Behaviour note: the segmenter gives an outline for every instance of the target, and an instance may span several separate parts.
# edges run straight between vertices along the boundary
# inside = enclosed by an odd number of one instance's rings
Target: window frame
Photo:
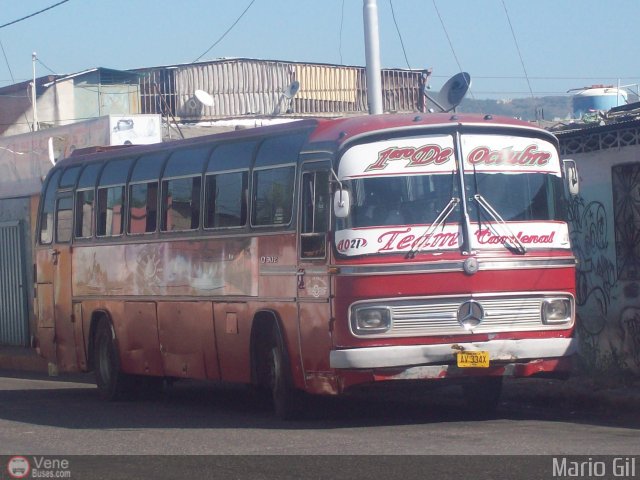
[[[57,193],[55,200],[55,205],[54,224],[53,235],[55,244],[69,244],[73,241],[74,227],[74,197],[71,189]],[[60,207],[60,202],[70,200],[70,208],[63,211],[70,211],[69,226],[69,236],[65,239],[61,239],[59,234],[60,218],[59,214],[62,209]]]
[[[202,224],[203,230],[208,231],[216,231],[235,230],[246,229],[249,223],[251,212],[250,204],[251,178],[251,171],[246,167],[241,169],[219,171],[211,171],[205,172],[204,177],[203,187],[204,202],[202,206],[203,219]],[[246,185],[243,186],[241,201],[245,204],[240,206],[245,208],[245,214],[244,223],[240,225],[234,226],[208,227],[207,223],[209,207],[209,192],[207,178],[215,176],[232,174],[239,173],[244,174],[243,183],[246,179]],[[215,198],[213,204],[215,207]]]
[[[127,191],[126,193],[128,198],[126,220],[126,234],[129,236],[152,235],[157,233],[160,229],[160,213],[162,196],[161,198],[161,188],[160,179],[146,181],[142,180],[141,181],[131,182],[127,184]],[[132,193],[131,189],[139,185],[151,185],[156,185],[156,194],[155,211],[156,217],[154,230],[150,231],[145,230],[144,232],[131,232],[132,217],[131,213]],[[147,217],[149,213],[148,207],[148,203],[146,203],[147,208],[146,212]],[[147,191],[147,201],[148,199],[148,189]]]
[[[38,230],[37,239],[39,245],[51,245],[55,243],[55,215],[57,204],[57,192],[60,179],[62,173],[62,169],[53,169],[48,177],[44,191],[44,195],[41,195],[38,220]],[[48,239],[49,240],[43,241],[43,221],[47,207],[47,203],[51,203],[51,210],[47,216],[50,214],[50,225],[47,225]]]
[[[291,227],[294,221],[297,209],[295,200],[296,188],[296,182],[298,167],[297,163],[288,163],[286,164],[276,164],[252,169],[251,175],[251,196],[250,219],[250,227],[258,229],[270,229],[268,228],[285,229]],[[276,224],[278,223],[260,224],[255,223],[255,216],[258,211],[257,205],[258,185],[258,176],[260,172],[282,169],[287,169],[289,168],[293,169],[292,175],[291,190],[290,195],[291,209],[288,223]]]
[[[126,212],[127,208],[126,195],[126,184],[120,185],[105,185],[96,187],[96,210],[95,214],[96,218],[95,227],[95,237],[100,239],[119,238],[123,237],[124,233],[126,230]],[[120,188],[122,193],[121,216],[121,222],[120,220],[121,228],[119,234],[106,234],[108,233],[101,234],[99,229],[100,225],[99,220],[98,222],[101,211],[100,191],[107,190],[107,196],[105,200],[108,206],[108,191],[116,188]],[[107,224],[109,223],[105,223],[105,232]],[[108,208],[105,209],[107,212]]]
[[[331,227],[332,198],[331,187],[331,176],[330,172],[331,166],[330,162],[320,161],[315,161],[303,164],[300,173],[299,218],[298,230],[299,242],[299,258],[303,261],[323,261],[327,259],[330,248],[328,246],[329,234]],[[315,232],[317,211],[316,202],[317,202],[318,182],[317,178],[320,173],[326,175],[326,218],[323,232]],[[304,183],[307,175],[313,175],[314,193],[314,198],[312,218],[312,232],[304,232],[306,213],[305,195],[306,191]],[[322,238],[323,248],[323,255],[305,255],[303,247],[304,238]]]
[[[81,241],[94,238],[96,233],[96,222],[97,200],[96,189],[87,187],[88,188],[75,189],[73,197],[74,201],[74,214],[73,237],[74,241],[78,240]],[[87,192],[93,192],[93,202],[90,221],[90,235],[86,236],[82,236],[78,234],[79,218],[81,211],[78,200],[80,194],[83,194]]]
[[[203,210],[202,206],[203,190],[203,176],[201,172],[199,175],[188,175],[173,177],[162,177],[160,181],[160,220],[157,226],[161,234],[176,234],[188,232],[195,232],[201,229],[203,222]],[[167,212],[168,214],[166,199],[167,199],[166,182],[177,180],[190,179],[192,180],[196,178],[200,180],[200,190],[198,198],[199,205],[198,220],[198,226],[195,228],[175,230],[171,230],[167,229]],[[192,194],[192,201],[193,199],[193,192]]]

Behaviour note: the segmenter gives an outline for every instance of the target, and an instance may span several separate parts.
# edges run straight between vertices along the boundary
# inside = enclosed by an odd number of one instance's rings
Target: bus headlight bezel
[[[572,302],[570,298],[566,297],[558,297],[554,298],[549,298],[543,299],[541,307],[541,315],[542,323],[548,325],[568,324],[572,322],[573,315],[572,308]]]
[[[351,313],[351,326],[352,332],[356,335],[361,335],[378,334],[386,332],[391,328],[391,321],[392,317],[390,308],[382,306],[361,305],[353,307]]]

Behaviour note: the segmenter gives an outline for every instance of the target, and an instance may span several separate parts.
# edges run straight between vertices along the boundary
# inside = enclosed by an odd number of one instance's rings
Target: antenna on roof
[[[466,95],[471,85],[471,76],[466,72],[460,72],[449,79],[443,86],[435,98],[424,92],[428,99],[432,101],[442,112],[449,112],[455,109],[462,101]]]
[[[167,118],[167,128],[170,137],[170,128],[169,115],[173,119],[173,123],[180,134],[181,138],[185,138],[183,133],[178,124],[173,113],[170,108],[163,94],[161,94],[158,83],[153,81],[153,87],[155,91],[156,97],[159,98],[164,106],[164,113]]]

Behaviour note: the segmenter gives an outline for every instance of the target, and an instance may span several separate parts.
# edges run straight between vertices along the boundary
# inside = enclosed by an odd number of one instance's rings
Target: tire
[[[103,318],[98,322],[94,339],[94,366],[96,382],[100,396],[103,400],[110,401],[114,401],[123,399],[130,393],[132,382],[130,376],[122,372],[120,368],[120,363],[119,352],[115,343],[115,336],[110,322]]]
[[[278,327],[274,326],[271,337],[272,341],[270,345],[269,356],[269,384],[274,410],[277,417],[283,420],[291,420],[300,418],[303,411],[303,392],[294,388],[292,378],[290,365],[284,343]]]
[[[493,414],[496,410],[500,402],[500,398],[502,390],[503,380],[503,376],[495,376],[491,377],[484,377],[472,378],[463,384],[463,393],[465,402],[469,411],[475,412],[481,414]]]

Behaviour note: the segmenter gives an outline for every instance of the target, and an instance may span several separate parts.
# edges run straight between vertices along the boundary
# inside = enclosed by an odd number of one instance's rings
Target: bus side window
[[[254,172],[254,183],[255,187],[253,215],[252,216],[252,224],[256,226],[281,225],[289,225],[292,215],[295,167],[281,167],[260,170]]]
[[[328,225],[329,203],[329,180],[327,172],[307,172],[303,174],[302,185],[302,212],[301,235],[301,258],[324,258],[326,254],[326,234]]]
[[[173,152],[167,161],[163,174],[163,178],[161,182],[162,201],[161,222],[161,230],[167,232],[197,230],[200,226],[202,174],[206,163],[210,155],[213,145],[208,144],[199,147],[179,149]]]
[[[129,233],[134,234],[151,233],[156,231],[157,219],[157,202],[158,182],[142,183],[130,185],[129,200]]]
[[[95,187],[103,164],[97,163],[93,163],[85,166],[80,177],[76,188],[75,213],[75,231],[74,236],[77,238],[92,238],[95,232],[95,220],[96,202]]]
[[[60,175],[60,169],[59,171],[54,172],[48,182],[42,203],[40,219],[40,225],[39,240],[41,244],[51,244],[53,240],[53,221],[55,202],[55,193],[57,188]]]
[[[124,233],[125,207],[125,185],[129,176],[129,172],[135,160],[134,158],[121,159],[109,160],[102,171],[98,182],[97,199],[97,209],[96,232],[98,236],[106,237],[111,236],[120,236]]]
[[[247,212],[247,204],[248,172],[231,172],[212,175],[207,175],[206,180],[206,190],[205,194],[206,202],[205,228],[222,228],[241,227],[246,224]]]
[[[177,231],[194,230],[199,227],[200,207],[200,191],[201,177],[180,178],[162,181],[163,201],[163,214],[162,231]]]
[[[93,221],[95,202],[95,195],[94,190],[84,190],[76,192],[76,210],[75,233],[75,238],[89,238],[93,236]]]
[[[57,200],[56,209],[56,241],[59,243],[66,243],[70,241],[72,234],[73,212],[73,197],[69,195]]]
[[[113,187],[99,188],[98,193],[97,212],[98,210],[97,221],[97,236],[117,236],[122,234],[124,222],[123,210],[124,200],[124,186]]]

